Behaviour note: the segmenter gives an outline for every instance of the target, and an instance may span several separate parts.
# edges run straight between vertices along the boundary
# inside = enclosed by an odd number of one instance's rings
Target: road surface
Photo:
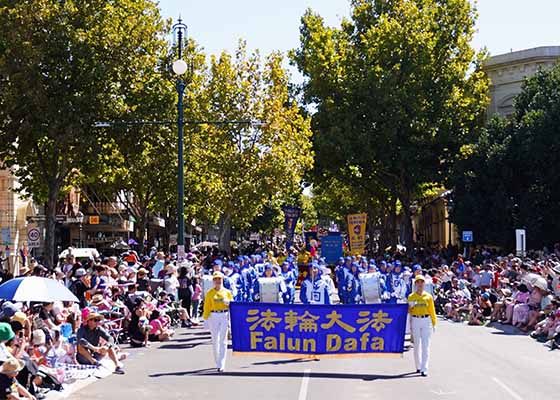
[[[125,376],[112,376],[96,382],[73,394],[71,398],[83,400],[104,399],[142,400],[147,399],[215,399],[240,400],[257,399],[261,400],[290,399],[303,400],[412,399],[416,400],[443,399],[541,400],[560,398],[560,351],[552,351],[524,335],[515,334],[510,327],[507,333],[500,328],[474,327],[440,321],[432,342],[430,375],[424,379],[414,372],[412,349],[401,359],[356,358],[347,359],[300,360],[254,357],[233,357],[229,353],[226,372],[219,375],[213,367],[209,333],[202,329],[180,330],[172,341],[147,349],[133,350],[127,363]]]

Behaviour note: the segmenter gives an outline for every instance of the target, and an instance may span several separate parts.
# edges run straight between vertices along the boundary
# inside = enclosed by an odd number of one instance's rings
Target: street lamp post
[[[84,218],[84,214],[80,211],[78,211],[78,213],[76,215],[76,219],[79,224],[79,241],[78,245],[81,249],[83,247],[82,234]]]
[[[188,71],[188,66],[182,58],[183,39],[187,31],[187,27],[182,21],[180,17],[178,21],[172,28],[177,39],[178,53],[178,58],[172,65],[173,72],[177,75],[177,81],[176,86],[178,97],[178,116],[177,120],[178,130],[178,179],[177,183],[178,197],[178,225],[177,248],[177,253],[179,260],[185,257],[185,241],[184,218],[184,108],[183,99],[186,83],[181,77]]]
[[[452,239],[452,229],[451,218],[451,213],[453,210],[453,206],[454,206],[452,198],[448,198],[446,204],[447,213],[448,229],[448,245],[451,245]]]

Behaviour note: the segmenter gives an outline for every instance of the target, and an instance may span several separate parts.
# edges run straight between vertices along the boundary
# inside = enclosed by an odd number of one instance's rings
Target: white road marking
[[[523,400],[522,397],[515,392],[509,387],[504,383],[502,381],[495,377],[494,377],[491,379],[510,395],[513,399],[518,400]]]
[[[307,398],[308,387],[309,381],[309,375],[311,371],[311,369],[305,369],[304,372],[302,381],[299,393],[298,400],[306,400]]]
[[[432,390],[430,392],[435,394],[439,396],[443,396],[454,395],[456,394],[456,391],[446,392],[440,389],[441,390],[436,391]]]

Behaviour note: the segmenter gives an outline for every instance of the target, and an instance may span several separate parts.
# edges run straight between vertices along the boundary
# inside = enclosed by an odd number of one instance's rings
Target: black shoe
[[[425,372],[421,372],[421,376],[423,377],[427,377],[427,373]]]
[[[113,373],[119,375],[124,375],[125,373],[125,372],[121,367],[117,367]]]
[[[191,328],[192,325],[190,323],[186,322],[183,321],[181,325],[182,328]]]
[[[417,368],[416,373],[420,373],[421,372],[419,368],[418,370]]]
[[[219,373],[223,373],[224,371],[224,369],[222,368],[218,368],[217,371]]]

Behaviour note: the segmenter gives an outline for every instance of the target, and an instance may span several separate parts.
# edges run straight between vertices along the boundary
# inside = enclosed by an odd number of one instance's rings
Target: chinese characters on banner
[[[348,232],[351,252],[355,255],[360,255],[364,253],[366,234],[366,228],[367,214],[362,213],[360,214],[352,214],[348,215]]]
[[[230,307],[232,326],[232,341],[234,353],[275,353],[300,355],[304,354],[322,356],[377,354],[385,356],[398,355],[404,351],[404,340],[407,312],[407,304],[357,305],[353,306],[343,305],[338,306],[273,304],[267,303],[232,303]]]

